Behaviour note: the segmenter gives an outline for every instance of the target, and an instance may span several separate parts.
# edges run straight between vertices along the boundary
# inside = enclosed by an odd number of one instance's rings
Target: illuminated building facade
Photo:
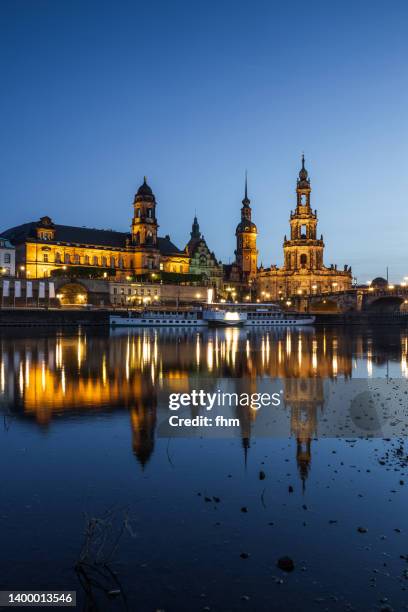
[[[0,272],[2,276],[15,276],[15,249],[13,245],[6,239],[0,237]]]
[[[308,295],[329,293],[351,289],[352,281],[351,267],[345,265],[343,270],[338,270],[336,264],[326,268],[323,261],[324,243],[322,234],[318,239],[317,232],[317,212],[311,208],[311,185],[305,165],[304,155],[302,157],[302,166],[297,180],[296,193],[297,198],[295,211],[290,214],[290,238],[285,237],[283,245],[284,257],[284,262],[281,268],[275,265],[268,269],[260,269],[258,275],[258,294],[265,299],[277,300],[297,295]]]
[[[190,258],[190,273],[201,277],[204,283],[218,289],[222,288],[223,272],[223,268],[221,263],[217,261],[215,254],[209,248],[203,236],[200,231],[199,225],[196,215],[192,225],[192,230],[190,234],[190,239],[185,248],[185,251]]]
[[[222,265],[209,248],[202,234],[195,216],[190,237],[184,250],[180,250],[170,239],[169,235],[158,237],[157,205],[156,198],[145,178],[134,197],[131,232],[123,232],[58,225],[49,216],[44,216],[37,222],[31,222],[6,230],[0,237],[15,247],[17,269],[29,279],[48,277],[56,271],[62,276],[96,278],[125,282],[142,280],[166,282],[166,274],[174,275],[168,281],[184,284],[197,284],[201,278],[202,284],[213,287],[228,299],[240,300],[257,298],[266,301],[282,300],[301,295],[306,296],[348,291],[352,284],[351,268],[346,265],[343,270],[338,270],[336,265],[324,266],[324,238],[317,235],[317,212],[311,208],[311,185],[303,157],[296,188],[296,207],[290,216],[290,236],[283,242],[284,262],[282,267],[258,268],[257,227],[252,219],[252,210],[245,178],[245,191],[241,209],[241,218],[236,228],[236,241],[235,258],[232,264]]]
[[[78,276],[88,272],[97,276],[123,279],[137,275],[144,275],[157,271],[185,274],[189,272],[189,256],[172,243],[169,236],[161,237],[157,235],[158,225],[156,215],[156,199],[145,178],[135,196],[133,204],[134,210],[130,233],[70,226],[55,224],[49,216],[44,216],[37,222],[31,222],[9,229],[2,234],[2,238],[9,240],[15,247],[18,267],[24,267],[27,278],[40,278],[49,277],[53,271],[70,269],[78,272]]]

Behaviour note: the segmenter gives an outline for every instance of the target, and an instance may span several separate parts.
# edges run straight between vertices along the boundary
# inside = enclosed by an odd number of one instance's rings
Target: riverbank
[[[109,323],[109,315],[112,311],[101,309],[96,310],[76,309],[52,308],[4,308],[0,310],[0,327],[27,327],[48,326],[52,327],[57,326],[107,326]]]
[[[108,326],[110,314],[118,313],[118,310],[110,309],[62,308],[2,308],[0,312],[0,327],[75,326]],[[408,326],[408,315],[397,313],[348,312],[350,313],[321,313],[315,314],[316,318],[315,325],[319,326],[338,325],[377,325],[397,325]]]
[[[352,325],[362,326],[367,325],[371,326],[390,325],[408,326],[408,315],[406,314],[387,312],[350,312],[346,313],[321,313],[315,314],[316,320],[314,325],[343,325],[347,326]]]

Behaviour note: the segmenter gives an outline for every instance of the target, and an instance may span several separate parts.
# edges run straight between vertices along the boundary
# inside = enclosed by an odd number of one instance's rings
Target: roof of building
[[[388,282],[385,278],[381,277],[377,277],[371,282],[371,286],[374,287],[386,287],[388,286]]]
[[[169,236],[163,237],[158,237],[158,246],[159,250],[162,255],[169,255],[174,254],[185,255],[185,253],[181,250],[170,240]]]
[[[3,239],[0,235],[0,247],[2,248],[9,249],[13,249],[15,248],[8,239],[4,238]]]
[[[30,222],[9,229],[3,232],[0,237],[5,238],[15,245],[24,243],[28,240],[51,243],[65,243],[116,248],[126,248],[126,241],[131,239],[131,234],[127,232],[123,232],[82,227],[68,226],[55,224],[53,227],[55,234],[54,239],[45,241],[37,238],[37,228],[42,226],[37,222]],[[171,242],[170,236],[163,237],[158,237],[158,249],[163,255],[178,254],[184,254],[181,250]]]
[[[147,184],[147,180],[145,175],[144,180],[144,181],[140,186],[135,196],[135,199],[142,200],[146,198],[149,200],[155,200],[155,197],[150,186]]]

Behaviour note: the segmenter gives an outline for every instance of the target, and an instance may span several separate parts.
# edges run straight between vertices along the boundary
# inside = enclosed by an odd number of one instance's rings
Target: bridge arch
[[[329,313],[338,312],[339,308],[338,303],[335,299],[324,298],[319,299],[312,299],[310,306],[310,310],[317,313],[321,312],[322,313]]]
[[[375,298],[366,305],[365,310],[372,312],[396,312],[400,311],[402,303],[404,305],[404,298],[396,295],[391,295],[387,296],[382,296]]]
[[[58,290],[57,297],[59,298],[61,305],[83,305],[87,304],[88,300],[88,291],[86,287],[81,283],[77,282],[67,282],[59,287]]]

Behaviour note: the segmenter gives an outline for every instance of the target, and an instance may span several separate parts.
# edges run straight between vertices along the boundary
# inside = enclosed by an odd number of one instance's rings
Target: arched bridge
[[[306,296],[298,296],[291,298],[292,303],[295,308],[301,311],[306,311],[319,313],[342,312],[349,312],[353,311],[378,313],[385,312],[387,313],[394,312],[408,311],[408,287],[402,286],[391,286],[393,287],[380,289],[369,287],[365,288],[357,287],[347,291],[318,294]]]

